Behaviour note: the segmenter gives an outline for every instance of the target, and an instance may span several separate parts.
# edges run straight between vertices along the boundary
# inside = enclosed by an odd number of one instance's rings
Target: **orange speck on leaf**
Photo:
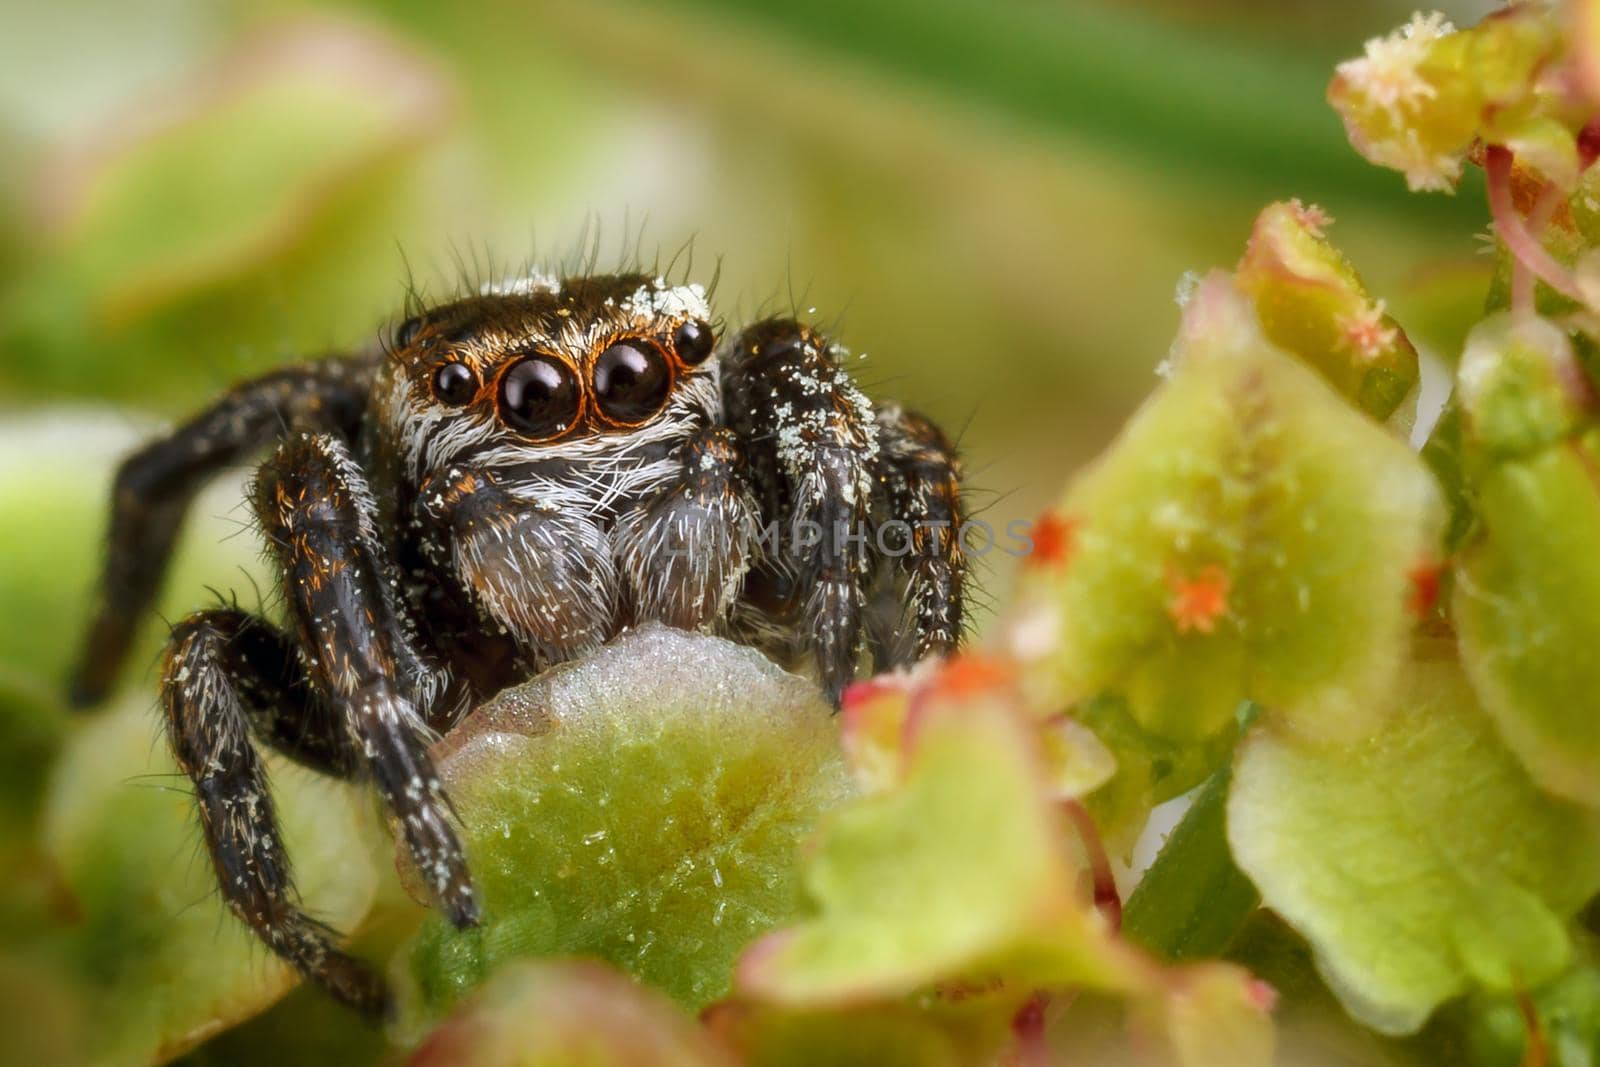
[[[1416,617],[1423,618],[1431,615],[1438,601],[1443,570],[1443,565],[1434,561],[1426,560],[1414,566],[1407,574],[1411,587],[1407,603],[1408,610]]]
[[[1061,516],[1052,511],[1046,511],[1033,524],[1029,533],[1033,546],[1033,553],[1027,558],[1030,566],[1058,566],[1066,564],[1076,552],[1079,520]]]
[[[1217,619],[1228,611],[1229,578],[1221,568],[1210,564],[1192,578],[1174,572],[1168,575],[1168,584],[1174,594],[1168,604],[1168,613],[1179,633],[1198,632],[1208,634],[1214,631]]]
[[[847,713],[866,705],[882,697],[903,691],[903,687],[891,684],[877,677],[851,683],[842,693],[840,706],[843,713]]]
[[[974,654],[962,654],[949,661],[939,675],[938,686],[945,694],[955,696],[969,696],[1009,686],[1012,680],[1012,672],[1004,662]]]

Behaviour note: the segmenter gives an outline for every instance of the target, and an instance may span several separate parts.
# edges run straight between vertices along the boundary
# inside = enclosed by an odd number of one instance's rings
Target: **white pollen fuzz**
[[[555,295],[561,293],[561,283],[556,277],[536,271],[523,276],[507,278],[484,283],[480,289],[480,295],[494,296],[548,294]]]
[[[705,289],[702,285],[669,286],[663,278],[658,278],[650,285],[642,286],[619,305],[625,312],[642,317],[707,319],[711,317]]]

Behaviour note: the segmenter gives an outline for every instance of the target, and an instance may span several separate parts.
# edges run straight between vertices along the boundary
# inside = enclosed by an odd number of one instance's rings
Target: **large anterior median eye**
[[[534,355],[520,360],[505,371],[500,378],[498,402],[502,419],[512,428],[533,438],[553,438],[563,433],[574,424],[579,414],[581,398],[577,380],[567,366],[551,356]]]
[[[618,340],[604,350],[596,361],[593,374],[594,392],[602,414],[614,423],[633,424],[642,422],[660,410],[667,397],[671,382],[671,375],[664,354],[651,343],[634,340]]]

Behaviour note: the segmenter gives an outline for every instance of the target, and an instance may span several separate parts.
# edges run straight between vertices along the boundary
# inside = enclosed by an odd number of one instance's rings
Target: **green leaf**
[[[1367,728],[1399,668],[1411,625],[1412,574],[1435,554],[1444,518],[1438,490],[1426,468],[1402,441],[1353,409],[1315,373],[1262,338],[1254,310],[1224,276],[1214,276],[1192,297],[1174,354],[1171,377],[1135,416],[1109,451],[1070,487],[1056,514],[1072,534],[1069,548],[1050,560],[1037,555],[1007,631],[1012,653],[1027,664],[1031,692],[1042,707],[1060,707],[1111,690],[1146,732],[1190,746],[1232,730],[1235,710],[1248,697],[1308,732],[1357,733]]]
[[[1240,289],[1253,299],[1267,339],[1311,365],[1344,396],[1378,420],[1389,419],[1411,395],[1421,380],[1417,352],[1396,321],[1385,313],[1382,302],[1374,302],[1348,259],[1325,239],[1322,230],[1333,221],[1316,206],[1294,201],[1271,204],[1260,213],[1236,275]]]
[[[1046,974],[1052,985],[1087,980],[1120,989],[1132,985],[1131,968],[1076,883],[1078,868],[1066,851],[1067,830],[1045,787],[1041,760],[1025,722],[987,701],[928,707],[925,701],[905,731],[915,738],[899,787],[861,798],[832,817],[806,869],[806,888],[817,909],[816,917],[760,941],[740,963],[737,987],[742,995],[798,1006],[827,1006],[911,993],[941,980],[983,981],[1016,970],[1024,994]]]
[[[1594,433],[1560,443],[1532,456],[1492,465],[1478,475],[1476,504],[1483,535],[1465,549],[1458,564],[1453,606],[1465,666],[1484,704],[1506,740],[1543,787],[1592,805],[1600,805],[1600,717],[1595,714],[1600,685],[1600,561],[1594,549],[1600,542],[1600,490],[1594,473],[1600,460],[1600,439]]]
[[[1221,731],[1212,741],[1202,744],[1174,742],[1148,732],[1129,714],[1125,700],[1113,694],[1105,694],[1074,706],[1072,716],[1095,734],[1113,755],[1116,773],[1086,798],[1085,804],[1108,847],[1126,856],[1131,852],[1154,807],[1199,786],[1227,760],[1235,738],[1232,731]]]
[[[0,616],[0,690],[11,689],[62,714],[67,675],[93,606],[110,516],[110,489],[115,463],[160,429],[152,420],[108,409],[48,409],[7,420],[0,430],[0,553],[8,563],[0,572],[0,599],[9,609]],[[154,657],[166,632],[157,617],[174,620],[217,601],[210,589],[240,591],[247,607],[250,593],[266,588],[255,533],[244,528],[241,483],[236,475],[223,477],[196,497],[155,610],[145,624],[144,637],[129,654],[125,680],[149,693]]]
[[[271,1005],[299,980],[222,905],[209,857],[197,846],[198,828],[189,789],[167,753],[149,695],[139,695],[79,726],[54,771],[44,822],[46,847],[72,893],[81,918],[66,935],[73,972],[85,988],[95,1023],[91,1033],[93,1063],[154,1064]],[[367,843],[371,828],[370,808],[358,786],[335,783],[274,757],[267,762],[299,891],[307,910],[337,930],[352,930],[367,912],[378,874]]]
[[[706,1025],[725,1043],[738,1051],[747,1067],[811,1067],[822,1063],[834,1067],[945,1067],[992,1062],[1012,1037],[1009,1019],[965,1015],[946,1003],[918,1004],[903,1002],[830,1009],[793,1009],[731,1001],[711,1007]]]
[[[90,584],[99,570],[113,463],[142,437],[140,420],[102,411],[57,412],[12,419],[0,434],[0,543],[9,565],[0,571],[0,595],[9,607],[0,627],[0,742],[5,770],[0,803],[0,851],[9,872],[0,901],[7,934],[51,960],[63,995],[95,1021],[68,1034],[45,1034],[57,1012],[40,1009],[38,1040],[70,1041],[94,1062],[139,1063],[167,1057],[266,1007],[296,981],[221,905],[184,779],[167,756],[152,691],[140,678],[152,662],[158,625],[130,656],[128,689],[111,709],[74,716],[62,705],[66,670],[93,599]],[[301,884],[318,917],[349,930],[363,917],[376,880],[365,842],[375,828],[361,792],[310,779],[306,772],[274,760],[277,790]],[[198,499],[172,569],[161,612],[172,619],[215,597],[204,586],[246,585],[257,552],[250,538],[239,536],[235,479]]]
[[[1527,994],[1550,1067],[1590,1067],[1600,1055],[1600,972],[1592,963],[1577,966],[1536,991]],[[1463,1032],[1471,1063],[1480,1067],[1512,1067],[1533,1062],[1528,1053],[1528,1022],[1520,996],[1482,995],[1468,999],[1454,1015]]]
[[[1434,475],[1448,504],[1449,518],[1444,537],[1444,550],[1456,549],[1473,531],[1476,523],[1475,490],[1467,474],[1461,412],[1458,403],[1451,399],[1444,408],[1419,454]]]
[[[311,22],[282,25],[249,41],[231,60],[223,89],[200,97],[202,108],[156,119],[141,137],[131,138],[99,166],[85,169],[62,195],[63,226],[74,272],[112,308],[151,299],[156,292],[223,274],[286,243],[335,184],[350,180],[439,125],[446,103],[443,85],[412,56],[381,35],[350,26]],[[344,53],[337,67],[326,62],[330,49]]]
[[[438,916],[430,917],[396,969],[405,1027],[412,1029],[440,1013],[504,961],[523,956],[582,955],[606,960],[696,1009],[726,994],[734,957],[753,937],[799,914],[798,847],[818,818],[849,791],[832,717],[814,686],[780,670],[755,651],[725,641],[651,625],[625,636],[592,657],[554,670],[480,708],[442,742],[440,769],[465,825],[467,847],[486,915],[480,928],[459,932]]]
[[[841,741],[850,770],[863,791],[870,792],[893,787],[906,773],[912,739],[906,725],[913,720],[912,705],[927,679],[911,674],[890,674],[849,687],[841,705]],[[1115,758],[1098,736],[1075,715],[1055,714],[1039,718],[1035,735],[1050,791],[1059,800],[1076,800],[1108,783],[1118,769]],[[1010,669],[969,654],[957,661],[956,671],[966,672],[972,685],[1007,684]],[[946,688],[953,673],[948,667],[943,676]]]
[[[868,1027],[913,994],[944,1023],[954,1003],[974,1013],[967,1020],[1009,1024],[1037,990],[1069,988],[1104,991],[1125,998],[1137,1028],[1179,1064],[1233,1066],[1269,1062],[1274,1038],[1266,1016],[1271,994],[1236,967],[1212,963],[1167,968],[1119,937],[1087,893],[1091,864],[1072,844],[1038,721],[1022,711],[1013,679],[995,662],[963,657],[921,676],[902,725],[904,765],[891,785],[857,799],[830,818],[806,869],[806,884],[817,910],[809,920],[762,939],[740,961],[737,986],[740,1003],[800,1013],[861,1013]],[[960,1040],[960,1026],[935,1031]]]
[[[734,1058],[671,1001],[598,964],[586,962],[535,963],[520,960],[504,967],[425,1041],[408,1063],[413,1067],[628,1067],[645,1063],[661,1067],[734,1067]]]
[[[1232,776],[1225,769],[1205,784],[1126,903],[1123,914],[1123,932],[1130,940],[1168,961],[1219,956],[1226,949],[1259,905],[1260,895],[1234,862],[1226,840],[1226,801]]]
[[[1303,934],[1315,949],[1318,968],[1353,1016],[1384,1034],[1413,1033],[1442,1001],[1476,988],[1503,991],[1535,985],[1559,973],[1571,953],[1565,921],[1600,885],[1600,816],[1542,794],[1499,740],[1456,663],[1444,657],[1414,663],[1370,736],[1346,743],[1298,738],[1268,720],[1254,729],[1239,749],[1228,807],[1228,835],[1236,860],[1261,891],[1263,901]]]
[[[179,1067],[279,1067],[284,1064],[333,1065],[340,1067],[393,1067],[393,1050],[380,1029],[359,1018],[317,986],[304,982],[278,1003],[258,1016],[211,1039],[183,1057]],[[391,876],[386,866],[380,872],[380,879]]]
[[[1585,399],[1581,376],[1567,332],[1550,320],[1503,313],[1488,317],[1471,331],[1458,368],[1456,401],[1461,407],[1466,440],[1474,455],[1492,460],[1527,456],[1571,434],[1578,424]]]

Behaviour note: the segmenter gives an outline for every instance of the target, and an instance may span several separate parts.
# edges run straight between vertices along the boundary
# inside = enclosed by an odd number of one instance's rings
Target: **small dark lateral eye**
[[[435,395],[441,402],[454,406],[459,406],[469,403],[476,395],[478,388],[477,376],[469,366],[460,362],[447,362],[437,368],[433,377],[433,390]]]
[[[422,327],[423,321],[419,315],[407,319],[396,328],[393,337],[394,348],[401,349],[409,347],[415,339]]]
[[[673,336],[674,349],[679,358],[685,363],[693,365],[703,362],[713,350],[715,340],[710,324],[700,320],[688,320],[677,327]]]
[[[512,428],[533,438],[543,439],[556,437],[572,426],[578,418],[581,402],[581,395],[577,380],[567,366],[555,358],[543,355],[533,355],[520,360],[505,371],[500,380],[498,401],[502,419]]]
[[[660,410],[670,389],[671,377],[664,355],[653,345],[643,341],[622,340],[614,343],[602,352],[595,364],[593,381],[595,395],[603,415],[614,422],[629,424],[642,422]]]

